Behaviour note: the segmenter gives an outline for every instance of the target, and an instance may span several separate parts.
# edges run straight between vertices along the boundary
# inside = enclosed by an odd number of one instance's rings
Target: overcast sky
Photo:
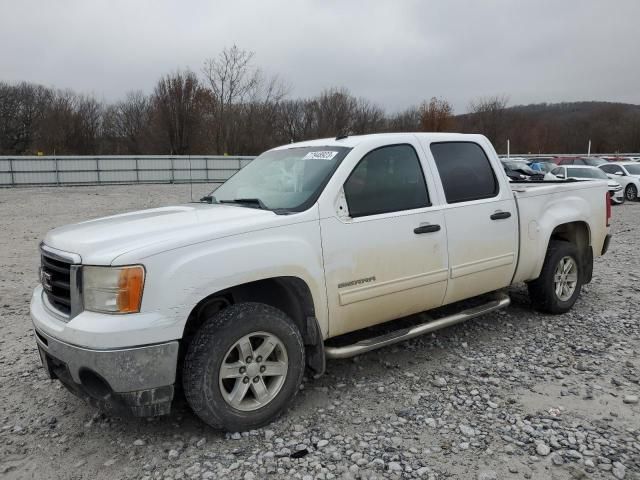
[[[330,86],[345,86],[355,95],[369,98],[393,112],[435,95],[450,100],[458,114],[465,112],[469,101],[478,96],[506,94],[512,104],[585,100],[602,100],[640,103],[640,0],[468,0],[410,1],[204,0],[0,0],[0,80],[12,82],[24,80],[91,94],[108,101],[122,97],[129,89],[150,92],[159,76],[181,67],[200,72],[205,59],[234,44],[255,52],[256,63],[269,73],[278,74],[293,87],[292,96],[309,97]]]

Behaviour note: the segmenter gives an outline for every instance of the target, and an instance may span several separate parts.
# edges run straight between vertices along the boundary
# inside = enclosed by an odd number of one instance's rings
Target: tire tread
[[[291,336],[295,339],[298,348],[302,356],[302,367],[297,369],[296,387],[287,402],[279,408],[277,412],[264,420],[253,424],[249,419],[246,426],[252,428],[258,428],[271,422],[285,411],[298,390],[304,373],[304,345],[300,334],[294,324],[285,313],[269,305],[251,302],[230,305],[204,322],[191,341],[183,365],[183,383],[184,391],[187,402],[196,415],[212,427],[236,431],[232,422],[218,411],[215,405],[211,406],[203,384],[212,344],[216,338],[231,334],[234,322],[238,322],[247,317],[264,316],[268,315],[275,317],[289,327]]]

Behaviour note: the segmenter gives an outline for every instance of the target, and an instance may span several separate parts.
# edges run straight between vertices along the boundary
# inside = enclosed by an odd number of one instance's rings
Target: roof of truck
[[[274,148],[274,150],[302,147],[339,146],[352,148],[362,143],[375,138],[388,137],[390,141],[397,141],[402,139],[402,137],[414,137],[425,138],[429,141],[468,141],[477,140],[484,137],[478,134],[445,133],[425,132],[403,132],[401,133],[382,133],[362,135],[351,135],[343,137],[333,137],[311,140],[284,145]]]

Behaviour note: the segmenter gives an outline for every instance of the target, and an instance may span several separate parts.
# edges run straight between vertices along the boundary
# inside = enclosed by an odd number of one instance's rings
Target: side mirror
[[[614,175],[619,176],[624,176],[624,173],[622,172],[615,172]]]

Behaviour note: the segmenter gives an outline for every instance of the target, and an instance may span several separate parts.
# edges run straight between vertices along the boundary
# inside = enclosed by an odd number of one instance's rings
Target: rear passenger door
[[[493,162],[479,143],[464,141],[430,143],[427,147],[433,157],[446,201],[444,211],[447,228],[449,263],[449,278],[444,303],[450,303],[505,287],[511,283],[517,261],[517,215],[515,201],[511,190],[503,175],[495,175],[500,161]]]

